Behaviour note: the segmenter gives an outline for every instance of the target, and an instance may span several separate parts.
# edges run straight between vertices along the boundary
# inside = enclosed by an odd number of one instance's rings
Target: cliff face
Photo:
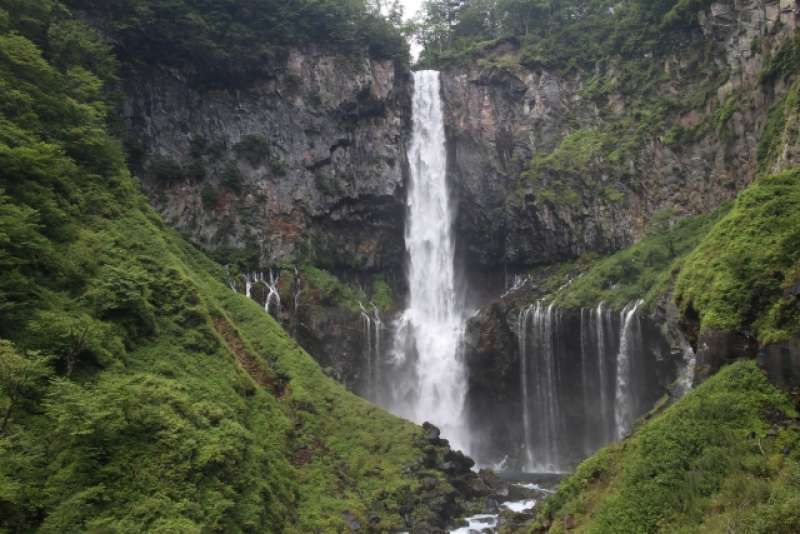
[[[264,266],[301,260],[320,263],[331,269],[380,270],[395,269],[401,263],[403,248],[405,141],[409,111],[409,72],[395,62],[330,54],[314,48],[292,50],[268,70],[272,76],[241,88],[209,91],[192,85],[180,71],[133,66],[126,77],[126,100],[124,116],[144,187],[165,220],[206,248],[236,251]]]
[[[798,164],[796,139],[786,135],[795,118],[783,119],[774,149],[764,149],[775,108],[793,91],[789,72],[774,76],[776,60],[794,43],[798,12],[796,1],[717,1],[697,16],[698,26],[686,39],[686,46],[651,60],[653,86],[642,93],[597,89],[598,85],[612,86],[631,66],[614,60],[592,72],[576,70],[567,73],[519,65],[520,44],[511,39],[485,50],[483,58],[446,70],[442,77],[448,129],[450,178],[459,209],[456,222],[460,248],[469,272],[498,281],[514,272],[528,272],[531,267],[574,259],[588,252],[609,253],[625,248],[645,235],[655,215],[666,212],[671,218],[706,213],[735,197],[759,174],[781,170]],[[482,455],[499,461],[503,443],[519,443],[520,369],[518,318],[523,308],[555,291],[557,286],[529,291],[530,283],[500,298],[477,298],[479,310],[467,324],[465,355],[469,378],[468,410],[474,426],[487,432],[479,446]],[[698,332],[697,318],[682,316],[666,295],[646,320],[643,358],[654,352],[664,355],[652,358],[651,376],[641,382],[642,407],[668,392],[689,342],[697,353],[698,377],[708,376],[733,357],[756,357],[759,343],[745,331]],[[789,343],[761,349],[763,364],[777,383],[793,384],[792,371],[797,366],[796,349]],[[564,310],[564,331],[558,342],[575,345],[580,331],[575,318],[588,311]],[[581,362],[574,362],[566,373],[580,398],[580,379],[573,376]],[[573,272],[560,282],[568,284]]]
[[[731,198],[753,179],[756,168],[756,147],[773,97],[786,89],[779,84],[769,89],[762,88],[758,77],[770,56],[793,34],[796,24],[796,2],[753,0],[713,3],[708,11],[697,13],[699,23],[684,39],[686,44],[648,62],[650,88],[630,91],[616,83],[633,66],[614,59],[592,71],[561,72],[519,65],[519,44],[511,39],[486,50],[485,56],[464,66],[449,69],[442,75],[449,136],[451,179],[459,205],[457,225],[467,263],[475,268],[497,270],[505,266],[528,266],[574,258],[588,251],[610,252],[622,248],[641,236],[652,214],[671,208],[684,215],[704,212]],[[643,102],[642,94],[651,90],[651,98]],[[539,158],[540,164],[534,168],[528,163]],[[650,129],[649,120],[660,124]]]
[[[588,252],[610,253],[624,248],[643,236],[655,214],[670,211],[672,218],[703,213],[735,197],[765,166],[774,171],[797,163],[798,153],[788,129],[780,149],[766,164],[759,156],[772,105],[790,89],[781,76],[765,81],[765,72],[796,30],[797,4],[790,0],[731,0],[714,3],[694,15],[695,23],[660,53],[643,52],[636,62],[611,54],[592,69],[557,69],[518,61],[524,51],[514,38],[498,42],[468,62],[447,66],[442,74],[450,183],[457,209],[456,230],[458,255],[471,286],[469,304],[489,305],[468,324],[467,360],[472,377],[499,376],[473,385],[473,406],[501,391],[514,392],[518,386],[513,321],[520,309],[496,302],[508,273],[579,257]],[[367,289],[344,299],[301,273],[299,285],[280,283],[285,306],[279,316],[307,350],[349,386],[358,390],[367,343],[360,323],[359,298],[368,307],[375,275],[381,274],[396,295],[403,290],[406,143],[409,132],[411,79],[405,67],[393,62],[339,55],[311,47],[292,50],[263,71],[271,73],[256,83],[226,90],[198,88],[185,73],[158,67],[130,66],[125,81],[127,97],[124,113],[133,162],[154,205],[168,222],[208,249],[217,250],[224,261],[239,260],[263,267],[313,263]],[[647,87],[623,82],[634,69]],[[700,352],[701,362],[717,357]]]

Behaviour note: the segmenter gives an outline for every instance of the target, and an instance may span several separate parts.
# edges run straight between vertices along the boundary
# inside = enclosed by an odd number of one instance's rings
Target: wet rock
[[[424,433],[424,439],[432,444],[437,445],[440,443],[440,435],[441,433],[439,428],[428,422],[424,422],[422,426]]]
[[[700,335],[697,341],[696,366],[696,374],[700,380],[715,373],[725,364],[743,358],[753,358],[757,355],[758,349],[757,341],[743,333],[727,331],[704,330]]]
[[[761,348],[758,352],[758,364],[766,373],[771,382],[779,387],[789,390],[800,386],[800,338],[796,338],[790,341],[771,344]]]
[[[500,505],[496,499],[492,497],[487,497],[484,501],[483,512],[487,514],[496,514],[499,510]]]

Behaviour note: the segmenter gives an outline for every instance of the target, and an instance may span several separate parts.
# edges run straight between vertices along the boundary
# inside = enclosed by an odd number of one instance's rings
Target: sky
[[[414,17],[422,4],[423,0],[400,0],[404,8],[404,17],[407,19]],[[415,42],[411,42],[411,52],[413,62],[418,58],[421,51],[421,48],[419,44]]]
[[[406,18],[410,18],[414,16],[422,4],[422,0],[402,0],[401,2],[404,7],[404,14]]]

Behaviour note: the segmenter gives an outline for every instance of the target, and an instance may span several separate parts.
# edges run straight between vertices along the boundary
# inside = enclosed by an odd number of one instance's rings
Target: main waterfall
[[[389,406],[393,411],[418,422],[429,421],[440,427],[443,433],[457,448],[465,448],[467,435],[462,420],[466,384],[461,356],[464,322],[455,282],[454,267],[454,242],[452,232],[452,213],[446,179],[446,149],[440,90],[439,72],[419,71],[414,74],[413,131],[408,156],[410,172],[407,200],[407,217],[405,238],[409,261],[408,270],[409,296],[408,306],[398,321],[392,356],[398,372],[393,373],[392,394]]]

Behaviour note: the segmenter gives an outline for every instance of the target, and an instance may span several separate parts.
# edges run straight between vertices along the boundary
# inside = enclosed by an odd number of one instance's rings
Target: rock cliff
[[[614,56],[598,58],[595,70],[559,70],[520,64],[520,45],[514,38],[495,43],[474,60],[445,70],[442,78],[448,128],[451,180],[459,205],[457,226],[466,263],[475,269],[503,270],[505,266],[528,266],[570,259],[589,251],[610,252],[628,245],[641,236],[654,212],[671,208],[684,215],[701,213],[729,199],[751,181],[756,171],[756,148],[771,102],[787,88],[780,83],[764,88],[760,75],[768,60],[794,32],[797,17],[795,1],[747,0],[717,2],[695,15],[697,23],[676,37],[678,44],[669,45],[665,34],[661,53],[643,52],[648,86],[628,87],[623,80],[639,67]],[[793,151],[786,156],[796,162]]]
[[[312,48],[292,49],[267,70],[270,74],[243,87],[207,89],[193,85],[182,71],[158,67],[131,66],[125,78],[126,99],[123,119],[128,127],[128,143],[146,190],[166,221],[208,249],[241,254],[263,266],[309,260],[333,270],[394,270],[402,263],[403,243],[405,147],[409,108],[409,72],[398,62],[335,54]]]

